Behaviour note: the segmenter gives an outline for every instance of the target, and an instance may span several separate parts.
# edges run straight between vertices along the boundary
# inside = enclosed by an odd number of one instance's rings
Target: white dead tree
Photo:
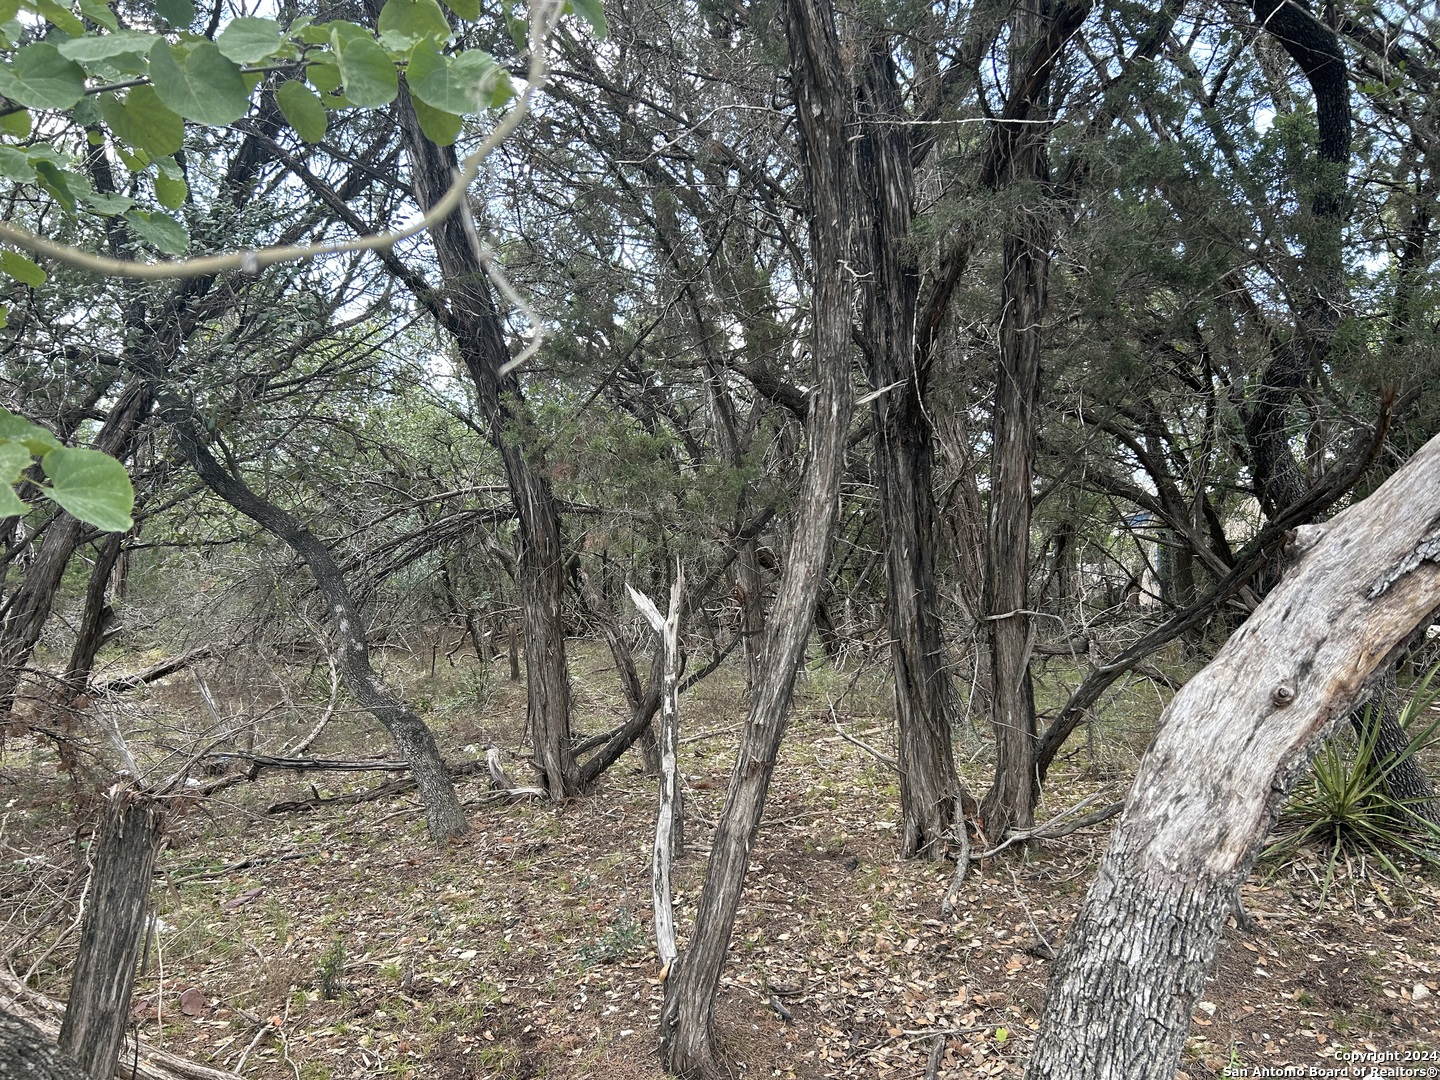
[[[679,628],[684,580],[683,569],[677,566],[677,576],[672,586],[668,614],[664,618],[650,599],[627,583],[627,588],[637,608],[662,640],[664,652],[659,743],[660,767],[659,802],[652,865],[652,894],[657,950],[664,977],[678,954],[671,889],[671,859],[683,851],[683,809],[679,778],[677,752],[678,738]]]
[[[1179,692],[1162,715],[1157,735],[1141,766],[1111,845],[1055,965],[1026,1074],[1027,1080],[1167,1080],[1174,1077],[1194,1007],[1213,959],[1226,912],[1295,782],[1304,774],[1321,742],[1366,697],[1371,675],[1388,664],[1440,606],[1440,443],[1438,436],[1372,495],[1324,524],[1296,529],[1286,551],[1293,561],[1284,578],[1205,669]]]

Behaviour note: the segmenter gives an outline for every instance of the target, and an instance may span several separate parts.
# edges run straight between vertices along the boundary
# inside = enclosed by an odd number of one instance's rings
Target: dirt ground
[[[478,777],[461,781],[474,832],[439,850],[427,840],[413,795],[295,814],[266,813],[275,802],[359,790],[377,781],[362,774],[276,775],[228,789],[219,800],[178,811],[156,880],[157,927],[133,1004],[134,1027],[147,1042],[256,1080],[478,1080],[561,1076],[659,1080],[655,1025],[662,996],[650,925],[650,862],[656,789],[631,757],[612,769],[593,793],[560,805],[496,798]],[[753,861],[715,1018],[719,1038],[739,1077],[926,1077],[1020,1077],[1054,953],[1104,851],[1107,825],[976,865],[954,918],[939,912],[953,866],[899,859],[894,773],[835,729],[886,750],[888,694],[875,674],[843,678],[819,669],[804,680]],[[1397,885],[1351,864],[1324,898],[1315,866],[1285,867],[1262,866],[1242,893],[1258,932],[1228,926],[1209,986],[1196,1011],[1180,1074],[1195,1080],[1295,1066],[1336,1069],[1338,1054],[1411,1054],[1440,1066],[1440,885],[1418,874]],[[8,787],[0,912],[16,928],[32,924],[41,882],[63,899],[75,857],[48,752],[34,738],[8,739],[0,761]],[[738,734],[740,689],[720,678],[686,697],[681,764],[688,785],[687,854],[677,867],[677,906],[683,947]],[[1088,796],[1120,798],[1161,698],[1143,685],[1112,709],[1117,721],[1078,744],[1052,776],[1043,812],[1051,814]],[[498,666],[479,709],[432,703],[431,717],[451,761],[475,758],[492,737],[513,748],[524,702]],[[37,988],[60,997],[75,935],[57,936],[74,912],[73,897],[10,963]],[[585,730],[600,730],[619,712],[602,655],[577,659],[576,695]],[[312,751],[318,757],[389,756],[364,717],[339,716]],[[960,749],[973,790],[985,784],[985,740],[967,734]],[[186,692],[178,681],[170,699],[157,691],[154,708],[174,707]],[[417,674],[406,689],[413,701],[426,687]]]

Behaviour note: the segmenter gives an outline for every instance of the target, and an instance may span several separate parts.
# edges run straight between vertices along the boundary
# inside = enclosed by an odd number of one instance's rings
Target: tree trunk
[[[516,433],[524,408],[519,382],[513,373],[502,374],[511,359],[501,320],[480,255],[476,239],[459,211],[429,231],[445,285],[445,327],[452,336],[476,391],[478,406],[502,461],[517,516],[517,581],[522,611],[527,689],[527,725],[538,764],[552,799],[562,799],[579,792],[579,772],[571,749],[570,696],[562,606],[565,584],[565,565],[560,514],[540,449],[522,447]],[[407,90],[402,86],[395,106],[410,163],[412,183],[417,202],[426,211],[444,196],[459,169],[453,147],[440,147],[426,137],[420,127]],[[378,17],[380,3],[370,0],[371,15]]]
[[[791,551],[784,567],[772,617],[767,621],[763,670],[755,690],[720,819],[689,945],[671,969],[659,1025],[666,1067],[682,1077],[717,1077],[726,1074],[717,1057],[713,1028],[713,1005],[770,779],[787,722],[796,671],[803,658],[824,576],[836,514],[853,395],[849,386],[852,293],[847,265],[851,256],[853,168],[848,137],[850,109],[841,67],[830,0],[787,0],[781,7],[791,54],[792,83],[810,197],[810,249],[814,278],[812,317],[814,379],[807,415],[808,446]]]
[[[1373,672],[1394,661],[1414,631],[1429,622],[1440,601],[1440,440],[1438,436],[1368,499],[1345,510],[1328,524],[1299,529],[1299,561],[1202,673],[1187,683],[1167,708],[1128,798],[1125,814],[1054,968],[1026,1075],[1029,1080],[1171,1080],[1227,913],[1292,785],[1303,775],[1320,743],[1365,695]]]
[[[337,638],[337,662],[341,676],[352,697],[385,727],[411,771],[426,810],[430,834],[437,841],[466,834],[470,827],[432,734],[424,722],[380,680],[372,668],[362,622],[343,575],[328,547],[295,517],[259,496],[239,477],[225,470],[200,440],[183,406],[171,406],[167,417],[183,454],[207,485],[227,503],[282,541],[306,563],[331,616],[331,626]]]
[[[887,35],[870,42],[859,87],[857,159],[867,261],[863,290],[866,316],[863,335],[871,388],[878,393],[871,406],[876,488],[885,536],[888,621],[897,731],[904,855],[939,858],[953,827],[961,786],[953,761],[954,702],[938,608],[935,562],[932,429],[924,400],[928,372],[917,366],[916,318],[919,272],[908,234],[914,211],[914,178],[909,137]]]
[[[93,671],[95,660],[106,639],[106,634],[116,615],[106,598],[110,580],[121,553],[123,538],[122,534],[110,534],[100,545],[87,585],[84,608],[76,632],[76,638],[63,680],[66,704],[71,705],[83,693]]]
[[[29,1023],[0,1011],[0,1077],[22,1080],[91,1080],[84,1072],[52,1042]]]
[[[1412,738],[1400,722],[1401,705],[1395,665],[1387,665],[1372,682],[1375,690],[1366,706],[1351,713],[1350,720],[1358,738],[1369,742],[1375,767],[1381,771],[1386,791],[1397,802],[1402,804],[1418,817],[1440,827],[1440,799],[1415,754],[1408,752]]]
[[[156,801],[126,785],[118,785],[109,793],[94,841],[90,899],[85,915],[69,999],[59,1037],[59,1047],[93,1080],[111,1080],[125,1035],[136,967],[146,930],[150,884],[164,814]]]

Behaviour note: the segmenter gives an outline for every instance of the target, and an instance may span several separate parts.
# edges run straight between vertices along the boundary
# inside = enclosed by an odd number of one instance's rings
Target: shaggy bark
[[[810,198],[810,250],[814,276],[812,319],[814,381],[807,412],[808,446],[790,557],[786,560],[772,616],[766,627],[763,670],[753,693],[746,725],[719,820],[690,943],[672,967],[659,1026],[666,1067],[682,1077],[716,1077],[726,1074],[718,1059],[713,1028],[713,1005],[769,783],[785,728],[797,667],[802,660],[829,554],[852,401],[849,383],[852,291],[846,265],[851,256],[853,168],[848,135],[850,113],[830,0],[787,0],[781,8],[791,53],[792,83]]]
[[[29,1023],[0,1011],[0,1080],[90,1080],[74,1061],[59,1050],[57,1046]]]
[[[113,1075],[125,1035],[135,972],[146,928],[150,885],[164,815],[157,801],[121,784],[109,793],[94,841],[90,898],[79,943],[69,1001],[59,1035],[59,1048],[94,1080],[107,1080]]]
[[[1171,1079],[1230,904],[1295,782],[1303,775],[1320,743],[1368,692],[1372,674],[1394,660],[1416,629],[1429,623],[1440,601],[1440,439],[1436,437],[1373,495],[1325,524],[1301,529],[1299,561],[1207,667],[1183,688],[1167,708],[1126,803],[1126,811],[1053,972],[1026,1075],[1029,1080]]]

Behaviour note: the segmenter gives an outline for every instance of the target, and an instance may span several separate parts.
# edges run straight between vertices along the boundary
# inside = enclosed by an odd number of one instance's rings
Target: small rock
[[[1412,989],[1411,994],[1412,1001],[1417,1003],[1426,1000],[1432,996],[1432,993],[1426,985],[1417,983]]]
[[[1199,1001],[1197,1007],[1211,1017],[1217,1013],[1217,1007],[1216,1003],[1208,1001]]]

